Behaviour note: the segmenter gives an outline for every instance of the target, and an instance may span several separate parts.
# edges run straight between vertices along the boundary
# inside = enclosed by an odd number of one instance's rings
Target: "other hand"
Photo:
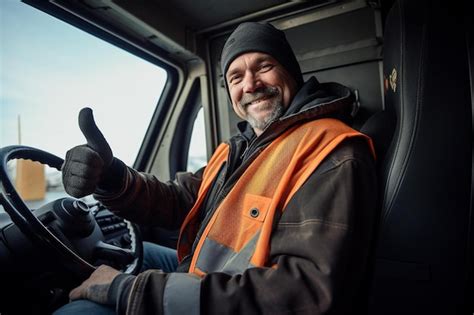
[[[102,304],[110,304],[110,301],[108,301],[108,294],[110,286],[112,282],[121,272],[109,266],[105,265],[101,265],[93,272],[89,278],[84,281],[81,285],[75,288],[70,292],[69,297],[72,300],[82,299],[86,299]]]

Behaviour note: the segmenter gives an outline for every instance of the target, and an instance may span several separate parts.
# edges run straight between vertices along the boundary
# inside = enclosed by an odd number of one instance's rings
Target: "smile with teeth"
[[[268,100],[271,97],[266,96],[261,98],[260,98],[246,104],[246,107],[260,103],[260,102]]]

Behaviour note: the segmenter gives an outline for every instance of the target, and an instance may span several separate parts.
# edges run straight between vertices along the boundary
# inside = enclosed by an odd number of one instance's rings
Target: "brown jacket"
[[[178,299],[169,297],[171,290],[165,289],[168,281],[179,282],[181,278],[188,275],[176,273],[167,274],[156,271],[148,271],[139,275],[119,292],[119,310],[134,314],[163,313],[163,303],[177,303],[194,305],[194,314],[317,314],[352,313],[362,303],[364,282],[367,276],[367,264],[373,231],[375,212],[375,174],[374,161],[369,147],[364,139],[353,138],[344,141],[331,152],[295,193],[276,218],[270,241],[267,267],[250,268],[238,273],[210,272],[202,278],[196,277],[198,291],[193,294],[180,295]],[[202,206],[200,223],[196,227],[196,244],[215,210],[242,174],[260,153],[266,147],[287,130],[306,121],[341,114],[352,102],[349,91],[338,85],[323,85],[312,79],[300,91],[283,118],[269,126],[258,138],[246,139],[244,134],[229,140],[230,158],[218,174]],[[122,216],[138,223],[157,225],[169,228],[178,228],[195,202],[202,179],[202,172],[178,174],[175,181],[166,183],[159,182],[155,177],[128,169],[124,188],[120,194],[109,197],[102,197],[102,202]],[[190,258],[181,260],[180,270],[187,270]],[[190,249],[191,257],[196,245]]]

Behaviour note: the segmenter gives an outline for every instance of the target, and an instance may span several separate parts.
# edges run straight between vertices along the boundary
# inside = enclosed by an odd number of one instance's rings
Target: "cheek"
[[[246,114],[244,110],[245,109],[242,109],[240,105],[233,103],[233,109],[236,115],[240,118],[244,120],[246,120],[247,115]]]
[[[284,94],[283,101],[285,108],[288,107],[291,101],[291,94],[290,90],[286,89],[285,88]]]
[[[282,94],[282,99],[284,107],[287,108],[290,104],[295,93],[296,88],[296,84],[291,76],[282,69],[277,69],[271,73],[271,77],[269,77],[268,83],[273,86],[277,86]]]
[[[229,92],[230,95],[233,108],[234,112],[241,118],[244,119],[245,117],[245,113],[243,109],[241,107],[239,103],[241,98],[242,93],[237,90],[233,89]]]
[[[230,97],[231,97],[232,104],[234,104],[234,107],[236,103],[239,103],[242,94],[240,93],[238,89],[234,88],[230,88],[229,90]]]

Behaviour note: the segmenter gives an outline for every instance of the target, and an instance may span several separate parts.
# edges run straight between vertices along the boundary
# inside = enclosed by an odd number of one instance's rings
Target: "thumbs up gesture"
[[[110,147],[103,135],[96,125],[91,108],[83,108],[79,114],[79,126],[86,139],[87,144],[77,146],[67,151],[65,159],[62,168],[63,185],[67,193],[74,197],[79,198],[94,193],[99,187],[109,193],[119,190],[123,180],[120,175],[123,175],[125,166],[122,162],[114,158]]]

